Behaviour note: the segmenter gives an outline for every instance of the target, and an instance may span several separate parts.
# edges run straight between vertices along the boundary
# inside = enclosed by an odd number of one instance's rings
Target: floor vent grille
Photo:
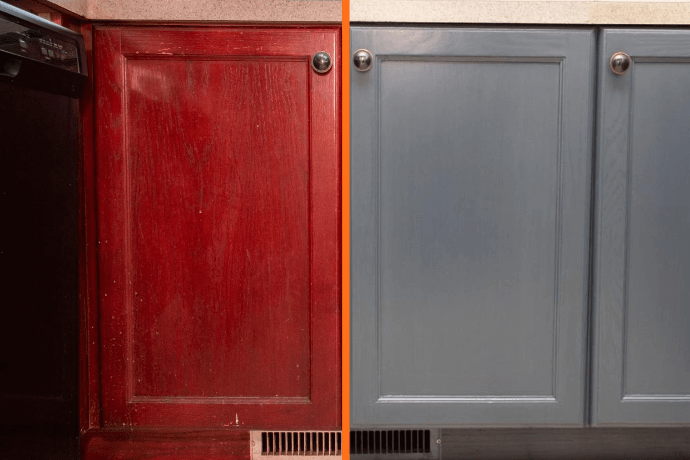
[[[313,459],[329,459],[334,460],[342,456],[342,436],[340,431],[253,431],[251,435],[251,441],[252,459],[267,457],[276,460],[283,458],[298,456]]]
[[[357,455],[378,454],[408,454],[431,453],[432,445],[431,434],[431,430],[415,429],[400,429],[402,430],[350,431],[350,446],[351,454]]]

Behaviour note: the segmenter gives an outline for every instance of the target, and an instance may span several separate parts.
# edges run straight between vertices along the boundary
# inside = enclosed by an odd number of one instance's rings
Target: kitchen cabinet
[[[94,34],[97,183],[99,342],[102,428],[154,428],[161,430],[336,429],[340,424],[340,259],[339,222],[340,184],[339,27],[190,26],[134,27],[98,27]],[[325,50],[334,66],[320,74],[312,68],[312,55]]]
[[[599,89],[597,119],[596,248],[594,260],[594,294],[593,298],[594,352],[592,400],[592,423],[599,425],[690,424],[690,292],[687,282],[690,277],[690,150],[690,30],[647,30],[603,29],[599,37]],[[612,54],[623,51],[630,56],[630,68],[620,76],[608,68]]]
[[[352,29],[351,49],[371,53],[370,70],[352,69],[351,235],[352,293],[352,426],[365,428],[374,426],[509,427],[659,426],[690,424],[690,294],[684,283],[690,274],[690,192],[688,148],[690,33],[676,30],[389,27],[360,25]],[[619,51],[630,55],[630,68],[619,76],[609,68],[610,57]]]
[[[361,27],[351,29],[351,49],[366,48],[374,58],[370,70],[361,72],[353,67],[351,75],[352,119],[351,187],[352,341],[351,419],[353,426],[384,425],[547,425],[580,426],[584,419],[587,324],[587,277],[594,98],[593,92],[595,35],[592,30],[539,30]]]

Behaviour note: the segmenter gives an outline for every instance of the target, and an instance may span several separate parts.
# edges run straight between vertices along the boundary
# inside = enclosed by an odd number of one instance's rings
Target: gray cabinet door
[[[351,49],[366,48],[374,55],[372,70],[351,73],[351,288],[351,377],[351,414],[353,427],[390,425],[496,426],[543,425],[581,426],[584,422],[587,301],[595,43],[593,30],[527,30],[355,27],[351,28]]]
[[[690,31],[662,30],[603,30],[600,35],[597,155],[596,248],[594,270],[594,355],[592,401],[592,422],[597,425],[616,424],[667,424],[690,423]],[[609,69],[609,58],[621,50],[633,58],[629,70],[619,77]]]

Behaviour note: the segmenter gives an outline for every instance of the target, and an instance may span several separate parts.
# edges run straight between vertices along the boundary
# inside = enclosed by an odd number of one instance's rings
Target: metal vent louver
[[[351,454],[357,455],[376,454],[408,454],[431,453],[432,442],[430,430],[422,430],[407,429],[403,430],[350,431],[350,446]]]
[[[342,437],[341,432],[331,431],[253,431],[251,435],[251,441],[252,459],[267,457],[276,460],[281,458],[306,457],[313,459],[326,459],[335,460],[342,456]]]

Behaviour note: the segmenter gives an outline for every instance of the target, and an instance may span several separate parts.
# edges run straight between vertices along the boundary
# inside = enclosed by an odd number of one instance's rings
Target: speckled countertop
[[[340,0],[135,0],[50,0],[50,2],[88,19],[97,20],[181,21],[226,21],[259,22],[341,22],[342,5]]]
[[[592,24],[631,25],[690,25],[690,0],[675,2],[651,0],[638,1],[622,0],[600,0],[590,1],[568,0],[350,0],[351,12],[350,19],[354,22],[452,23]],[[286,22],[325,22],[332,23],[341,21],[341,1],[337,0],[94,0],[49,0],[56,4],[86,18],[96,20],[189,21]]]
[[[469,23],[577,24],[620,24],[679,25],[690,24],[690,1],[680,2],[667,2],[651,0],[639,1],[622,1],[614,0],[586,1],[568,0],[564,1],[484,0],[351,0],[350,21],[387,22]]]

